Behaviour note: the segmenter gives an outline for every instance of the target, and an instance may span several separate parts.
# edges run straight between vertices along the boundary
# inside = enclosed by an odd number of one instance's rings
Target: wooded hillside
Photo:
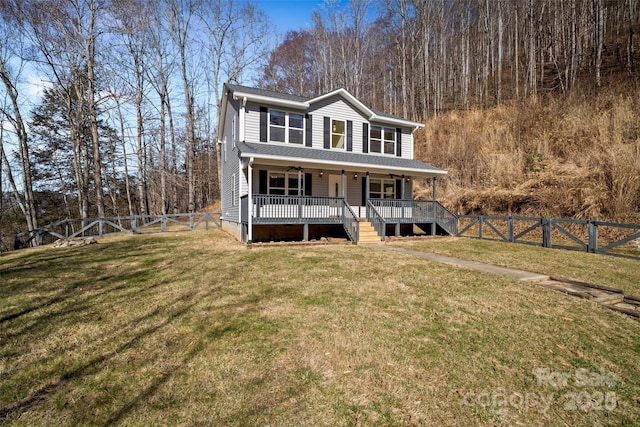
[[[288,34],[283,43],[272,54],[262,82],[266,88],[311,96],[342,86],[377,109],[426,122],[426,130],[417,132],[416,152],[420,160],[448,170],[450,175],[439,184],[438,198],[455,212],[483,214],[524,214],[536,216],[594,218],[640,222],[640,98],[638,80],[640,73],[639,28],[640,3],[636,0],[484,0],[424,1],[394,0],[382,3],[374,20],[368,21],[363,1],[351,1],[347,9],[338,9],[336,3],[329,3],[325,13],[315,12],[313,28]],[[429,186],[419,189],[419,195],[431,198]]]
[[[596,94],[586,96],[575,94],[566,98],[555,95],[509,103],[489,109],[473,109],[465,111],[453,111],[428,120],[426,128],[418,132],[416,138],[416,152],[419,157],[449,171],[448,177],[439,184],[438,198],[453,211],[468,214],[514,214],[560,218],[569,217],[590,219],[596,216],[603,220],[640,223],[640,98],[637,84],[625,84],[605,89]],[[431,188],[419,189],[421,196],[431,197]]]

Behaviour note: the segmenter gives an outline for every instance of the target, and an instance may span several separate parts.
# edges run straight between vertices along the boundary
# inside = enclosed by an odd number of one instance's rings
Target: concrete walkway
[[[462,268],[490,273],[505,276],[522,281],[540,281],[549,279],[548,275],[508,268],[480,262],[465,260],[457,258],[441,255],[402,248],[388,245],[379,244],[370,246],[377,249],[395,252],[413,256],[431,261],[450,265]]]

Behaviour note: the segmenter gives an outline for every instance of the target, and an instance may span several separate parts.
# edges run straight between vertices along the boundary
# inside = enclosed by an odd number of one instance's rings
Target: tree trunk
[[[89,25],[87,37],[85,41],[85,53],[87,64],[88,102],[88,114],[93,152],[93,169],[96,198],[97,213],[100,218],[105,217],[104,192],[102,177],[102,168],[100,142],[97,120],[97,110],[95,97],[96,93],[95,60],[95,22],[96,8],[94,0],[90,1],[90,8]]]

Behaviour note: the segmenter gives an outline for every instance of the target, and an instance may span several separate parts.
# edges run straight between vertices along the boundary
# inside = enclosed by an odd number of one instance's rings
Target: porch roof
[[[303,166],[321,169],[346,169],[357,172],[373,172],[387,174],[405,175],[417,177],[430,177],[447,174],[447,172],[417,160],[408,159],[390,156],[349,152],[333,150],[319,149],[283,144],[238,142],[239,158],[246,159],[262,160],[269,164],[285,166]]]

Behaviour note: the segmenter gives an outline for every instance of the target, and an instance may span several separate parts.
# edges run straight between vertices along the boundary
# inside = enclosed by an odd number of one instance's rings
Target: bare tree
[[[29,231],[36,229],[38,224],[32,181],[32,166],[30,158],[29,142],[27,131],[20,106],[18,84],[21,71],[24,64],[20,34],[15,34],[8,22],[2,21],[0,24],[2,28],[0,35],[0,79],[3,85],[5,98],[10,102],[0,105],[0,114],[5,118],[0,122],[0,126],[4,124],[5,120],[9,122],[10,126],[17,141],[17,149],[22,179],[23,196],[21,197],[12,175],[10,166],[4,146],[4,127],[2,131],[2,138],[0,138],[0,147],[1,161],[5,164],[13,191],[25,218]],[[12,69],[11,63],[18,65]],[[0,198],[2,196],[0,188]]]

